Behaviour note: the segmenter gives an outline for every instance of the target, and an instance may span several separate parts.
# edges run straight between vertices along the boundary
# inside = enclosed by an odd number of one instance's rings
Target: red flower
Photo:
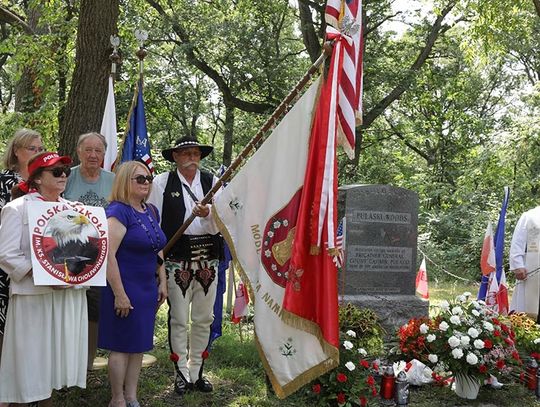
[[[480,372],[481,373],[486,373],[487,371],[487,366],[483,364],[481,364],[481,366],[480,364],[478,368]]]
[[[500,321],[496,318],[493,318],[492,321],[495,325],[500,325]]]
[[[370,363],[365,360],[360,360],[361,367],[362,365],[365,368],[369,368],[370,365],[368,364]]]
[[[505,333],[509,333],[509,327],[507,325],[503,324],[501,324],[501,328]]]
[[[366,378],[366,382],[369,386],[373,386],[375,383],[374,377],[371,375],[370,375]]]
[[[201,355],[202,359],[205,360],[209,357],[209,353],[208,350],[204,350]]]
[[[367,401],[366,397],[362,396],[359,399],[360,403],[360,406],[363,407],[367,406]]]
[[[372,387],[372,395],[375,396],[377,395],[377,391],[375,387]]]
[[[343,383],[347,381],[347,377],[346,375],[342,373],[338,373],[336,378],[338,382]]]
[[[380,370],[379,369],[379,365],[374,361],[372,364],[372,368],[376,371]]]
[[[508,338],[505,338],[504,340],[507,344],[511,346],[514,345],[514,341],[513,343],[512,339]]]
[[[539,360],[540,358],[540,353],[534,352],[529,355],[537,360]]]
[[[344,404],[346,400],[345,394],[341,392],[340,391],[337,395],[337,400],[338,404]]]
[[[320,394],[321,389],[321,385],[319,384],[314,384],[312,387],[312,389],[313,393],[318,394]]]
[[[491,340],[487,339],[485,339],[484,342],[484,348],[489,349],[491,349],[493,346],[493,344]]]
[[[501,336],[501,332],[499,330],[495,330],[493,333],[495,337],[499,337]]]
[[[180,358],[178,354],[174,353],[171,353],[169,357],[172,362],[176,363],[178,362]]]
[[[496,367],[500,370],[501,370],[505,367],[505,363],[503,359],[499,359],[496,363]]]

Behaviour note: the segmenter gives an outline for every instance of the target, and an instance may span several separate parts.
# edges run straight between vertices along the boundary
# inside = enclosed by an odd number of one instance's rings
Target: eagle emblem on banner
[[[292,251],[292,247],[296,229],[296,223],[301,194],[299,190],[284,208],[269,218],[264,228],[263,243],[261,254],[261,262],[265,270],[274,283],[284,288],[289,277],[289,265]]]

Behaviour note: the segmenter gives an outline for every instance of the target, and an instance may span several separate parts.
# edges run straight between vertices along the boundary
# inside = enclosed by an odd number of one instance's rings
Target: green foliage
[[[360,308],[350,303],[339,306],[339,314],[340,332],[346,332],[350,330],[356,332],[356,338],[354,341],[357,347],[363,348],[371,355],[375,355],[381,352],[383,348],[383,342],[384,330],[380,324],[377,316],[373,310],[365,308]]]

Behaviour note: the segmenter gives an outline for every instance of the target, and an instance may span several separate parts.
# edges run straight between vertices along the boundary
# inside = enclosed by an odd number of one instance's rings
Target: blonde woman
[[[17,130],[7,145],[3,160],[3,165],[4,169],[0,171],[0,209],[4,207],[11,199],[11,189],[20,182],[28,178],[28,172],[27,165],[30,158],[35,154],[44,151],[44,150],[39,132],[24,128]],[[2,344],[9,297],[9,280],[8,276],[4,271],[0,270],[0,361],[2,352]]]
[[[140,407],[137,398],[137,390],[143,354],[153,348],[153,340],[155,317],[158,308],[167,298],[167,285],[162,256],[162,250],[166,243],[166,238],[159,225],[160,221],[156,207],[145,202],[151,190],[153,178],[149,170],[142,162],[130,161],[119,166],[114,180],[109,205],[106,209],[109,229],[109,250],[107,266],[107,286],[102,290],[98,336],[98,347],[110,350],[108,367],[112,395],[109,407]],[[156,268],[158,273],[156,281]]]

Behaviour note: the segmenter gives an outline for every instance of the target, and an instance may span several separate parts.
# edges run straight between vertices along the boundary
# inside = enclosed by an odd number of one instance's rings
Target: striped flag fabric
[[[101,126],[100,133],[104,136],[107,143],[107,148],[105,154],[103,165],[103,169],[110,171],[117,157],[117,128],[116,115],[114,89],[113,77],[109,75],[108,90],[108,94]]]
[[[336,267],[340,268],[343,266],[344,258],[344,234],[345,222],[346,218],[343,217],[338,226],[336,233],[336,248],[337,252],[334,256],[333,260]]]
[[[131,108],[128,117],[128,122],[126,131],[122,145],[120,157],[120,163],[132,160],[136,160],[143,161],[153,174],[154,170],[151,155],[151,147],[147,131],[144,105],[142,80],[138,80]]]
[[[483,246],[481,260],[482,278],[477,299],[484,300],[498,312],[503,315],[507,314],[509,309],[508,292],[508,288],[503,263],[504,243],[505,223],[506,213],[509,201],[509,187],[504,187],[504,196],[500,212],[496,231],[494,238],[492,231],[491,222],[489,222]],[[489,232],[491,243],[485,243]],[[488,253],[483,253],[487,250],[486,247],[490,248]]]
[[[343,71],[340,79],[337,106],[339,121],[338,142],[350,158],[354,158],[355,146],[355,127],[361,123],[362,113],[363,73],[363,54],[364,46],[363,41],[362,8],[361,0],[328,0],[325,11],[325,20],[327,24],[350,38],[350,41],[343,42],[343,62],[342,67]]]

